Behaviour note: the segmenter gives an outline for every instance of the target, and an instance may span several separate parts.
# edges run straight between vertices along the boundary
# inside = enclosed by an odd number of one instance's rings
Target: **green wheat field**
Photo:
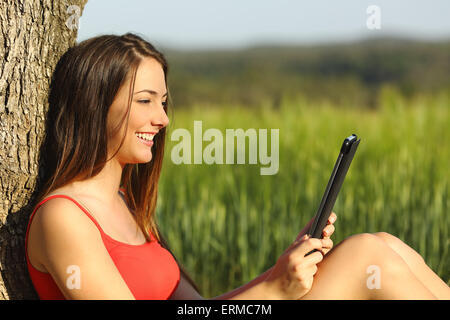
[[[347,237],[356,233],[385,231],[398,237],[420,253],[431,268],[446,282],[450,283],[449,221],[450,193],[450,110],[449,95],[420,96],[406,100],[394,90],[385,89],[380,95],[377,109],[339,108],[328,104],[312,105],[305,100],[282,100],[278,110],[262,106],[258,109],[226,105],[219,108],[197,107],[193,109],[174,109],[168,114],[171,120],[168,131],[163,170],[160,181],[157,214],[158,222],[174,253],[198,285],[204,298],[214,297],[243,285],[273,265],[303,227],[315,214],[344,138],[354,133],[362,139],[333,210],[338,216],[333,240],[335,245]],[[175,165],[171,160],[171,149],[177,142],[170,139],[172,132],[178,128],[188,129],[192,136],[194,120],[202,120],[203,129],[216,128],[222,131],[225,140],[225,129],[279,129],[279,172],[274,175],[259,175],[262,164],[206,165]],[[203,149],[210,143],[204,140]],[[270,152],[270,138],[267,146]]]

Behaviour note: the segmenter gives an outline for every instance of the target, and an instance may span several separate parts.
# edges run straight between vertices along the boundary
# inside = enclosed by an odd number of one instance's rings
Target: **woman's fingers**
[[[295,240],[296,241],[300,241],[304,235],[308,232],[315,218],[313,217],[307,224],[300,232],[297,236]],[[331,225],[335,224],[333,223],[337,220],[337,216],[333,211],[330,215],[330,216],[327,221],[327,226]],[[329,237],[334,231],[334,227],[333,229],[329,229],[326,236],[324,233],[324,237]],[[324,232],[326,229],[327,228],[324,228]]]
[[[323,259],[323,255],[321,252],[317,251],[305,257],[305,264],[309,266],[310,265],[315,265],[322,261]]]
[[[324,238],[330,237],[334,232],[335,230],[334,223],[337,219],[337,215],[333,212],[332,212],[327,222],[327,225],[323,230],[322,234]]]
[[[325,255],[332,249],[333,245],[333,241],[329,238],[320,239],[322,240],[322,249],[320,250],[323,255]]]
[[[267,284],[268,292],[272,292],[274,297],[285,299],[297,299],[303,296],[311,289],[313,281],[313,277],[316,273],[318,269],[316,265],[323,260],[323,255],[319,252],[314,252],[305,257],[306,253],[316,250],[321,251],[323,239],[310,238],[306,236],[296,241],[278,258],[277,262],[270,273],[264,281]]]
[[[293,250],[296,250],[301,257],[303,257],[308,253],[316,249],[316,250],[320,250],[322,247],[322,243],[321,239],[314,238],[310,238],[306,235],[306,239],[300,243],[300,245]]]
[[[322,248],[329,249],[333,247],[333,241],[329,238],[323,238],[325,239],[321,239],[322,244]]]
[[[335,228],[333,224],[330,224],[326,226],[323,230],[323,237],[329,237],[334,233],[335,229]]]
[[[337,220],[337,216],[333,211],[330,215],[330,216],[327,222],[328,226],[330,224],[332,224]]]
[[[329,238],[318,239],[316,238],[310,238],[306,235],[298,240],[292,243],[286,251],[290,251],[294,250],[298,252],[298,254],[302,257],[313,250],[317,250],[321,251],[324,249],[331,249],[333,246],[333,241]]]

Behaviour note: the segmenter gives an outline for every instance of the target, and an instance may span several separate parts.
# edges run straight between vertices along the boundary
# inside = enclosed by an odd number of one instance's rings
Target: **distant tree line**
[[[440,42],[421,42],[402,39],[384,38],[344,44],[305,46],[263,46],[237,50],[209,51],[184,51],[164,50],[170,63],[169,83],[171,94],[175,107],[180,108],[195,105],[212,105],[222,106],[236,104],[252,107],[267,105],[277,108],[283,99],[295,99],[299,97],[314,102],[332,102],[332,104],[376,108],[380,89],[387,85],[395,87],[405,98],[420,94],[432,94],[448,90],[450,86],[450,41]]]

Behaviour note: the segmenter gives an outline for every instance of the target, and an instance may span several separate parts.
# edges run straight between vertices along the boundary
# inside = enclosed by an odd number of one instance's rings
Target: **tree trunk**
[[[47,95],[53,69],[61,55],[76,42],[78,19],[87,0],[70,0],[70,3],[59,0],[1,0],[0,9],[0,179],[0,300],[9,299],[35,299],[37,296],[28,274],[25,256],[24,244],[26,228],[33,204],[34,191],[38,170],[38,151],[43,136],[45,114],[48,108]]]

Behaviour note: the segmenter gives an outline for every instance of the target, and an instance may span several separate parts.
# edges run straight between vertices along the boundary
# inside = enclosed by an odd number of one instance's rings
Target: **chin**
[[[133,164],[150,163],[153,158],[153,156],[150,152],[150,156],[149,154],[144,154],[136,155],[133,157],[132,158],[128,157],[127,161],[124,161],[129,164]]]
[[[135,160],[137,161],[134,163],[147,163],[152,162],[150,161],[154,158],[151,156],[149,157],[141,157]]]
[[[141,163],[147,163],[151,162],[151,161],[153,158],[153,156],[151,152],[150,151],[150,156],[142,157],[141,159]]]

